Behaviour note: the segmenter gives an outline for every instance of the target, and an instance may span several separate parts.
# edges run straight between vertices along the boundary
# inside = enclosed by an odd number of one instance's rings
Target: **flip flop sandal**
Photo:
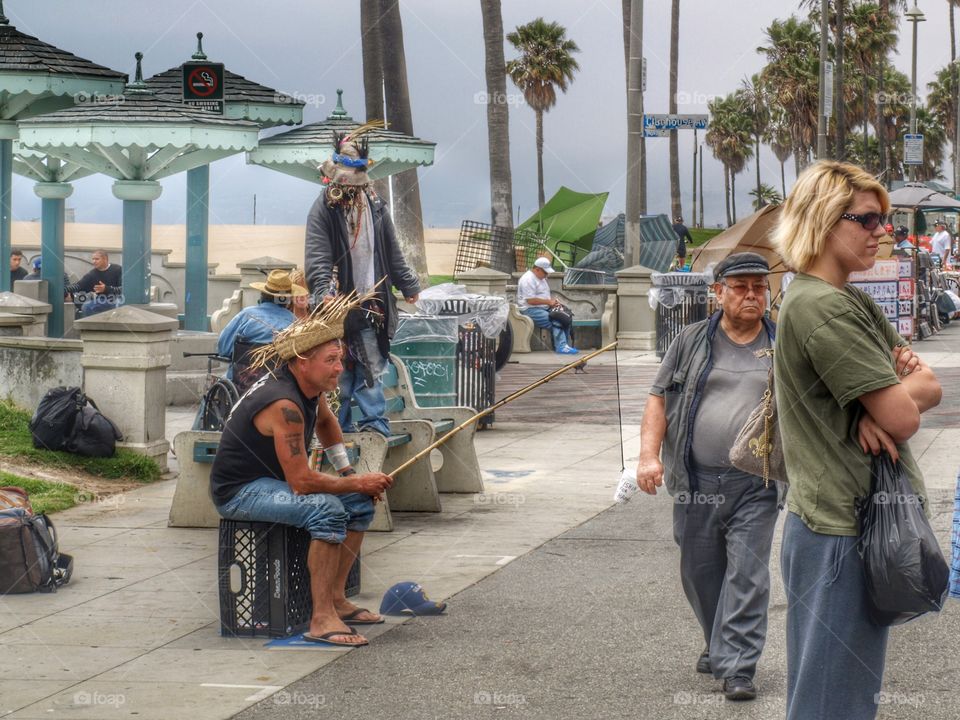
[[[385,623],[385,619],[381,616],[378,620],[371,620],[357,619],[357,616],[364,613],[375,614],[364,608],[358,608],[347,615],[340,618],[344,623],[351,623],[355,625],[373,625]]]
[[[332,637],[356,634],[354,629],[350,627],[349,631],[332,631],[319,636],[314,636],[307,633],[303,633],[303,638],[306,642],[336,646],[347,647],[361,647],[370,644],[366,639],[362,642],[356,643],[352,642],[338,641],[333,640]]]

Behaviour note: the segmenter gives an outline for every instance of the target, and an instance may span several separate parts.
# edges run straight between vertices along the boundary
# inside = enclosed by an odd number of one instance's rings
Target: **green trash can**
[[[399,357],[404,363],[410,376],[414,395],[419,405],[423,407],[446,407],[458,405],[456,381],[457,376],[456,361],[458,334],[458,318],[454,316],[400,315],[396,331],[391,344],[391,353]]]

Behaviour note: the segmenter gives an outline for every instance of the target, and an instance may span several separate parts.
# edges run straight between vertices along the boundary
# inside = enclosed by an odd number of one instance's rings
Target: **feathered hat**
[[[328,182],[344,186],[360,186],[370,184],[367,169],[374,162],[368,158],[369,152],[368,140],[364,135],[373,130],[387,127],[383,120],[376,120],[367,123],[347,133],[334,132],[333,141],[334,151],[330,159],[323,162],[320,169]]]
[[[251,353],[251,368],[275,368],[281,363],[300,357],[319,345],[344,336],[344,323],[348,312],[376,296],[373,292],[360,296],[354,291],[348,294],[339,295],[320,303],[310,315],[298,320],[277,334],[272,343],[258,348]]]

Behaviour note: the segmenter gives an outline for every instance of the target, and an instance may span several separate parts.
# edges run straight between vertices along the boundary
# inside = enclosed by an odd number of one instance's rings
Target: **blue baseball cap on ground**
[[[385,593],[380,608],[380,614],[391,615],[437,615],[443,613],[446,608],[446,603],[431,601],[424,592],[420,584],[409,581],[404,581],[394,585]]]

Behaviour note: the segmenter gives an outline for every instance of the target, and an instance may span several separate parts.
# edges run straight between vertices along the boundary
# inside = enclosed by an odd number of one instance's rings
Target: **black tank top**
[[[274,376],[267,375],[254,384],[233,408],[225,425],[211,472],[211,494],[216,505],[222,505],[232,499],[242,486],[259,478],[268,477],[284,480],[283,470],[275,451],[274,438],[261,434],[254,425],[254,417],[267,406],[281,399],[291,400],[299,407],[305,420],[304,429],[305,451],[309,446],[314,433],[317,413],[317,398],[308,398],[302,391],[287,366],[283,366]]]

